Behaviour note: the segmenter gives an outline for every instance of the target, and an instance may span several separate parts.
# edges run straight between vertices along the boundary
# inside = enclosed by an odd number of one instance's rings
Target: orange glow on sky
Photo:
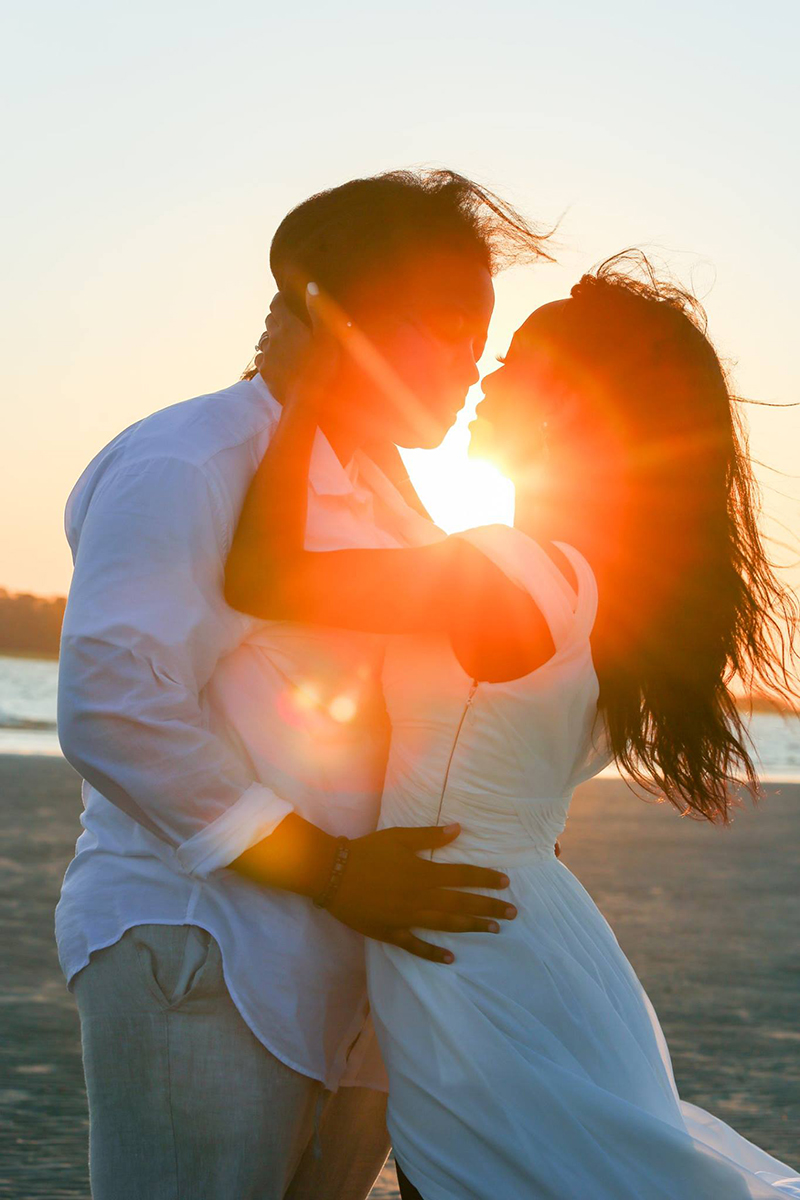
[[[273,291],[267,260],[270,235],[289,208],[314,192],[358,175],[414,165],[447,165],[476,177],[546,225],[560,220],[555,264],[500,275],[484,371],[533,307],[566,294],[586,268],[630,245],[644,246],[703,297],[717,349],[734,362],[736,386],[747,396],[782,404],[800,400],[796,347],[796,198],[800,189],[794,120],[798,102],[793,10],[770,22],[756,5],[721,22],[719,0],[678,0],[667,10],[623,0],[542,6],[510,0],[492,8],[467,0],[458,7],[408,0],[401,9],[352,1],[276,6],[241,0],[231,5],[121,5],[43,0],[15,7],[4,38],[3,84],[12,114],[4,140],[4,213],[10,234],[4,249],[3,354],[0,364],[0,586],[47,595],[66,591],[72,570],[61,523],[65,497],[90,458],[121,429],[160,407],[231,384],[248,363]],[[490,469],[465,458],[467,413],[439,450],[406,454],[410,473],[435,518],[448,530],[512,517],[511,487]],[[790,549],[776,551],[781,563],[798,560],[800,409],[749,409],[753,456],[789,477],[759,467],[769,526]],[[654,86],[654,80],[691,80],[691,87]]]

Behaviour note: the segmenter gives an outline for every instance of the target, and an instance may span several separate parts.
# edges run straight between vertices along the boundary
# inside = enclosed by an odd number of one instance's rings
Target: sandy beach
[[[797,1135],[800,1113],[800,785],[768,786],[768,797],[758,810],[743,809],[728,832],[686,821],[664,806],[646,805],[629,794],[620,782],[601,780],[586,786],[576,798],[563,846],[565,859],[604,911],[651,995],[670,1043],[679,1087],[684,1097],[713,1111],[776,1156],[800,1166]],[[0,756],[0,807],[4,831],[0,893],[3,951],[0,1110],[0,1196],[24,1200],[88,1199],[86,1106],[82,1080],[77,1016],[59,970],[52,936],[53,914],[60,882],[79,830],[79,780],[64,761],[54,758]],[[397,1197],[392,1171],[388,1167],[372,1194],[374,1200]]]

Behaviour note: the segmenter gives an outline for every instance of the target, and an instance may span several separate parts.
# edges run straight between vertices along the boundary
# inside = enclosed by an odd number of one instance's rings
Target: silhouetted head
[[[545,257],[544,238],[502,200],[452,170],[421,172],[399,171],[353,181],[311,197],[291,211],[278,227],[271,246],[270,265],[280,290],[294,314],[305,320],[305,288],[314,280],[364,335],[359,344],[368,344],[373,354],[346,358],[336,390],[350,409],[349,417],[365,431],[407,446],[437,445],[453,422],[469,388],[478,379],[476,364],[482,353],[494,301],[492,276],[508,262]]]
[[[739,771],[756,783],[740,718],[726,685],[733,674],[786,694],[788,684],[776,615],[793,616],[793,599],[773,574],[757,526],[757,497],[745,436],[723,367],[705,331],[705,314],[692,296],[658,279],[645,256],[629,252],[610,260],[576,284],[569,298],[540,308],[517,330],[503,366],[483,381],[484,395],[473,430],[473,452],[493,456],[526,492],[531,509],[538,510],[543,536],[572,542],[591,557],[600,585],[600,606],[593,642],[603,707],[618,763],[665,792],[675,803],[713,819],[727,814],[727,783]]]
[[[484,401],[478,407],[474,450],[489,445],[509,473],[525,484],[534,468],[544,491],[558,491],[560,502],[605,499],[617,506],[624,498],[644,505],[648,494],[658,501],[661,483],[684,496],[692,508],[720,500],[728,467],[736,452],[734,405],[720,361],[705,334],[705,319],[699,304],[684,292],[657,280],[644,256],[623,255],[608,261],[594,273],[585,275],[567,298],[538,308],[517,331],[502,366],[483,380]]]

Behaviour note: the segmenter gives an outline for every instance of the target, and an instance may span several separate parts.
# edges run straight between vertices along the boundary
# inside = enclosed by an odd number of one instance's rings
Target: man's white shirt
[[[255,885],[225,867],[294,811],[332,833],[359,836],[376,828],[389,732],[378,683],[384,642],[375,635],[248,618],[226,606],[223,596],[224,566],[244,496],[281,412],[259,375],[219,392],[164,409],[123,432],[92,460],[66,504],[66,530],[76,565],[63,627],[59,687],[59,731],[65,755],[83,777],[83,827],[55,915],[59,955],[69,983],[94,951],[115,943],[129,927],[144,923],[198,924],[219,941],[230,995],[255,1036],[284,1063],[333,1087],[344,1085],[387,1087],[367,1012],[362,939],[303,897]],[[313,549],[394,546],[434,540],[442,534],[408,506],[378,468],[361,454],[345,470],[320,432],[312,456],[306,545]]]

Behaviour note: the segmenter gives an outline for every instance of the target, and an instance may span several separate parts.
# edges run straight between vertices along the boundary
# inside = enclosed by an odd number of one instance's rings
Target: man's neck
[[[343,467],[348,466],[357,450],[365,450],[363,439],[359,436],[359,432],[346,424],[338,421],[327,414],[320,424],[321,429]]]
[[[360,438],[352,427],[333,420],[327,420],[321,426],[322,430],[343,467],[348,465],[357,449],[363,448]],[[267,360],[262,364],[259,372],[263,381],[276,401],[283,405],[290,381]],[[335,403],[330,407],[337,408]]]
[[[323,432],[343,467],[350,463],[356,451],[361,450],[374,462],[400,493],[407,503],[425,517],[430,519],[409,478],[398,449],[389,437],[376,439],[373,435],[367,442],[362,432],[351,424],[328,419],[321,426]],[[271,394],[279,404],[283,402],[289,382],[267,362],[262,364],[260,374]],[[344,403],[338,404],[334,401],[331,405],[332,410],[347,411]]]

